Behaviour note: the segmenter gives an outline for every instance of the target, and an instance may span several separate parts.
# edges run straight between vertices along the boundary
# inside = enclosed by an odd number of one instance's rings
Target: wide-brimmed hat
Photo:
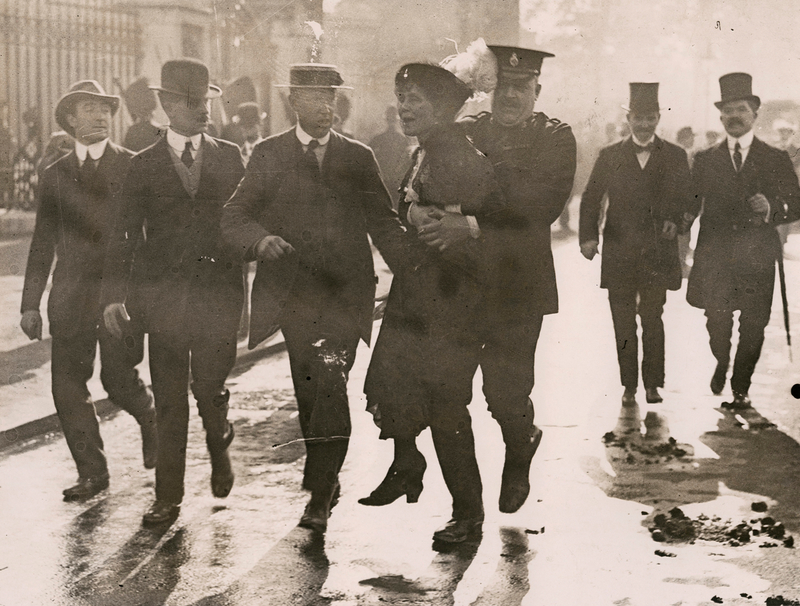
[[[649,83],[633,82],[629,84],[630,93],[628,106],[621,106],[628,112],[639,114],[646,114],[660,111],[658,96],[659,83]]]
[[[755,104],[756,108],[760,107],[761,101],[759,97],[752,94],[752,78],[749,74],[740,72],[725,74],[719,78],[719,82],[721,94],[721,100],[713,104],[720,110],[724,104],[733,101],[747,100],[751,101]]]
[[[240,104],[237,108],[236,113],[233,118],[234,122],[245,128],[249,128],[258,124],[268,115],[264,112],[260,111],[258,104],[254,102],[246,102]]]
[[[424,63],[410,63],[402,66],[398,71],[395,77],[395,84],[399,86],[416,84],[429,97],[434,97],[446,102],[457,110],[472,96],[473,91],[469,86],[450,71],[436,64]]]
[[[189,58],[166,61],[161,68],[161,86],[149,86],[153,90],[169,93],[195,99],[208,99],[221,97],[222,92],[219,87],[209,84],[209,71],[207,66],[201,61]]]
[[[493,52],[497,59],[498,69],[498,76],[508,79],[529,79],[540,75],[542,64],[545,58],[556,56],[548,52],[518,47],[509,46],[489,45],[488,48]]]
[[[108,95],[100,84],[94,80],[81,80],[71,85],[68,92],[63,95],[56,104],[55,113],[55,118],[58,125],[71,136],[75,137],[74,130],[65,117],[71,112],[73,106],[76,101],[82,98],[88,98],[102,100],[109,104],[111,108],[112,116],[117,112],[120,102],[120,97],[112,95]]]
[[[279,84],[275,87],[306,88],[321,88],[348,89],[352,90],[351,86],[343,86],[343,80],[335,65],[312,63],[304,63],[290,65],[290,84]]]

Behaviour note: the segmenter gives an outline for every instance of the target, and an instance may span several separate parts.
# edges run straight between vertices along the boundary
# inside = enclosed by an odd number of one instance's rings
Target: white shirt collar
[[[192,149],[195,151],[199,149],[200,144],[202,137],[202,133],[199,133],[190,137],[185,136],[177,133],[170,128],[167,131],[167,143],[180,155],[184,151],[187,140],[191,142]]]
[[[295,132],[298,139],[303,146],[307,146],[314,137],[313,137],[304,131],[298,122],[296,126]],[[329,142],[330,136],[330,131],[328,131],[324,137],[316,139],[320,146],[324,146]]]
[[[633,141],[635,144],[643,147],[649,145],[649,144],[654,142],[655,137],[654,133],[647,141],[643,142],[640,142],[633,134],[631,136]]]
[[[107,138],[87,146],[76,140],[75,145],[76,154],[81,165],[86,161],[87,153],[94,161],[98,161],[103,155],[107,146],[109,139]]]
[[[735,144],[738,140],[741,150],[748,149],[751,145],[753,141],[754,137],[754,133],[752,129],[737,139],[727,135],[728,149],[733,151],[735,147]]]

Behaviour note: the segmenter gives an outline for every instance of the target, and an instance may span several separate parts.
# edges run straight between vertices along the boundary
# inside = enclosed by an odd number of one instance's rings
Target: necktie
[[[304,154],[304,159],[305,163],[314,174],[319,176],[319,163],[314,150],[319,146],[319,141],[315,139],[311,139]]]
[[[742,166],[742,159],[741,148],[738,140],[735,144],[733,155],[733,160],[735,167],[736,171],[739,172]]]
[[[651,142],[644,146],[639,145],[635,143],[634,144],[635,149],[636,153],[652,152],[654,148],[654,144]]]
[[[194,159],[192,156],[192,145],[190,140],[187,140],[185,146],[184,150],[181,155],[181,161],[185,164],[187,168],[191,168],[192,164],[194,163]]]
[[[80,169],[81,181],[87,182],[91,179],[94,173],[95,169],[95,162],[88,153]]]

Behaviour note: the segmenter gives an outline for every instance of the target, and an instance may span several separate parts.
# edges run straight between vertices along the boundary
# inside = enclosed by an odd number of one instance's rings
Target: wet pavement
[[[419,444],[429,463],[419,504],[368,508],[356,503],[381,481],[391,459],[391,444],[380,442],[360,393],[370,352],[362,343],[350,381],[354,437],[341,477],[342,494],[324,538],[296,526],[308,496],[299,485],[304,456],[286,353],[251,358],[238,366],[229,383],[236,438],[231,448],[236,482],[228,499],[215,499],[209,490],[210,467],[199,419],[193,409],[187,458],[186,495],[179,520],[168,529],[142,529],[141,516],[153,499],[153,473],[142,468],[138,427],[131,417],[109,409],[101,425],[111,472],[111,488],[85,503],[62,503],[60,491],[72,483],[76,472],[62,437],[56,432],[15,442],[0,451],[0,605],[304,605],[621,605],[763,604],[776,596],[800,601],[800,560],[797,550],[759,536],[735,545],[728,540],[653,540],[656,516],[678,507],[691,520],[709,519],[727,527],[769,516],[785,526],[785,535],[800,536],[800,412],[789,388],[800,381],[800,363],[789,363],[778,298],[750,396],[771,427],[721,409],[730,393],[712,397],[707,384],[713,369],[701,312],[686,305],[683,291],[669,293],[665,316],[667,340],[667,381],[663,404],[622,409],[610,314],[604,291],[599,290],[599,260],[589,264],[579,255],[575,240],[555,242],[562,313],[546,319],[538,351],[537,384],[533,396],[545,438],[532,466],[532,496],[516,515],[496,511],[503,454],[499,429],[486,411],[477,376],[472,411],[487,514],[482,539],[443,553],[432,549],[431,534],[449,518],[449,499],[426,431]],[[0,396],[49,403],[49,346],[12,335],[11,318],[18,322],[18,298],[13,313],[0,316],[1,357],[15,368],[13,382],[3,377]],[[800,337],[800,261],[787,261],[796,342]],[[6,286],[19,289],[19,277],[5,271]],[[753,512],[755,502],[766,503],[767,512]],[[618,440],[603,439],[612,430]]]

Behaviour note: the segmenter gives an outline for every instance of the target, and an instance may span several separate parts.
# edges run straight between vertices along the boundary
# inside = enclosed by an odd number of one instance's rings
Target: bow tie
[[[654,144],[655,143],[651,142],[646,145],[642,146],[634,142],[633,144],[636,153],[652,152],[654,149]]]

